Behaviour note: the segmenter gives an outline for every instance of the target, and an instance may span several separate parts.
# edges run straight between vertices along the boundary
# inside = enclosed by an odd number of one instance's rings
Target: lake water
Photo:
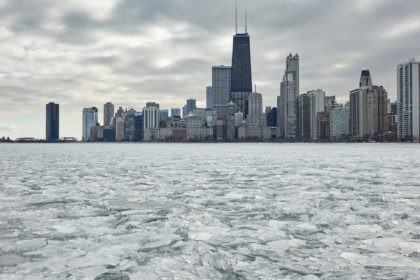
[[[419,279],[420,271],[420,144],[1,144],[0,149],[0,279],[318,279]]]

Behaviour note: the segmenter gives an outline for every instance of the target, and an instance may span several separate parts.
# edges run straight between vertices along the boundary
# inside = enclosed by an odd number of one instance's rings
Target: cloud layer
[[[0,127],[16,124],[20,130],[0,131],[13,138],[25,136],[45,137],[45,104],[52,101],[60,104],[61,136],[81,136],[81,112],[83,107],[98,106],[101,115],[103,104],[110,101],[119,106],[141,109],[147,101],[158,101],[163,108],[182,107],[187,98],[196,98],[200,106],[205,106],[205,87],[211,84],[211,65],[230,65],[232,41],[234,30],[234,1],[155,0],[151,1],[121,0],[80,1],[26,0],[0,0],[0,50],[2,57],[0,68]],[[248,28],[251,38],[253,81],[263,96],[265,105],[275,105],[286,57],[289,52],[300,54],[301,92],[318,88],[324,89],[328,95],[335,95],[343,102],[348,99],[348,92],[356,86],[362,68],[370,69],[374,83],[385,87],[391,99],[395,99],[395,71],[397,64],[419,55],[420,21],[417,13],[420,9],[420,1],[372,0],[344,1],[330,0],[269,0],[259,1],[239,0],[239,15],[244,15],[245,6],[248,11]],[[239,29],[243,30],[244,21],[242,16],[238,19]]]

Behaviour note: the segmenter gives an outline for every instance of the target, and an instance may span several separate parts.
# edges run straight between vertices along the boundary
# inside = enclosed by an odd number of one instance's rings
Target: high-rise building
[[[220,119],[225,119],[226,117],[227,107],[230,100],[231,88],[231,66],[213,66],[212,69],[212,109],[217,112],[217,117]]]
[[[159,127],[160,129],[159,123],[160,113],[159,104],[158,104],[154,102],[147,102],[145,107],[143,109],[143,137],[145,141],[155,141],[159,139]]]
[[[286,69],[280,87],[280,102],[282,107],[278,108],[280,116],[279,117],[281,124],[279,124],[280,133],[280,137],[284,137],[286,139],[295,139],[297,136],[297,98],[299,94],[299,55],[292,56],[290,53],[286,60]]]
[[[189,114],[193,112],[193,110],[197,108],[196,105],[196,100],[194,99],[187,99],[187,103],[186,104],[183,108],[183,118],[187,118]]]
[[[213,107],[212,98],[213,93],[212,90],[212,86],[207,86],[206,89],[206,109],[211,109]]]
[[[58,141],[59,139],[59,104],[58,104],[51,102],[47,104],[46,105],[46,141]]]
[[[232,57],[231,80],[231,92],[252,92],[252,80],[251,67],[250,44],[250,38],[247,32],[243,33],[238,33],[233,36],[233,48]]]
[[[98,110],[95,106],[90,108],[84,108],[82,114],[83,112],[83,124],[82,141],[90,141],[92,140],[91,135],[91,128],[97,124],[98,122]]]
[[[174,116],[179,117],[181,116],[181,109],[179,108],[171,108],[171,117],[176,117]]]
[[[334,108],[339,107],[343,107],[343,104],[337,102],[335,96],[325,96],[325,111],[326,113],[330,113]]]
[[[263,108],[262,97],[261,93],[253,92],[249,95],[248,100],[248,115],[246,119],[247,123],[247,126],[255,126],[262,127],[263,125]]]
[[[137,112],[133,109],[131,109],[126,112],[125,116],[124,127],[124,140],[127,141],[141,141],[143,138],[143,124],[142,120],[143,120],[141,112]]]
[[[236,33],[233,37],[232,63],[231,74],[231,92],[230,99],[233,103],[235,112],[241,112],[244,114],[244,118],[246,118],[248,114],[247,101],[249,95],[252,91],[252,75],[251,66],[250,43],[250,38],[247,32],[247,27],[245,22],[245,33],[238,33],[236,28]]]
[[[297,116],[297,138],[301,140],[307,140],[311,138],[311,99],[310,95],[308,93],[304,94],[300,94],[298,97]]]
[[[332,140],[339,140],[345,138],[349,133],[349,127],[350,111],[349,106],[344,106],[346,107],[337,107],[333,108],[330,112],[330,136]]]
[[[110,102],[108,102],[104,104],[104,108],[103,123],[104,126],[110,126],[113,118],[114,116],[114,105]]]
[[[114,124],[115,130],[115,140],[118,141],[124,141],[125,137],[125,121],[126,111],[124,111],[122,107],[119,107],[119,108],[115,114],[114,122],[116,123]]]
[[[180,118],[181,116],[181,109],[179,108],[171,108],[170,110],[171,114],[169,118],[169,123],[172,127],[174,124],[174,119],[176,118]]]
[[[351,91],[350,94],[350,135],[354,137],[363,138],[374,138],[383,135],[387,130],[387,93],[382,86],[373,86],[369,70],[363,70],[361,73],[359,88]]]
[[[277,108],[275,107],[266,107],[266,126],[269,127],[277,127]]]
[[[397,137],[399,141],[420,141],[420,63],[415,61],[413,57],[409,62],[398,65],[397,70],[397,112]]]
[[[312,90],[308,92],[308,95],[310,99],[310,135],[313,140],[316,140],[318,134],[317,127],[318,129],[317,120],[318,113],[326,111],[325,110],[325,93],[322,89],[318,89],[316,90]]]
[[[159,129],[159,121],[160,113],[159,104],[158,104],[154,102],[147,102],[145,107],[143,109],[143,119],[144,123],[143,128],[146,129]]]
[[[168,109],[161,109],[159,113],[160,125],[161,128],[166,127],[169,122],[169,113]]]
[[[322,112],[318,112],[317,117],[317,133],[316,140],[321,141],[329,141],[330,139],[330,116],[328,113]]]

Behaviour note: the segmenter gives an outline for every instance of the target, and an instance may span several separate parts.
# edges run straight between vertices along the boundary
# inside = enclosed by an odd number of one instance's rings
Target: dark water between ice
[[[416,144],[36,144],[2,144],[0,148],[0,279],[302,279],[418,279],[420,272],[420,145]]]

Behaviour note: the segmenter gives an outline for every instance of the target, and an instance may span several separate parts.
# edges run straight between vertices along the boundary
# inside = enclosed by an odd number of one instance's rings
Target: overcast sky
[[[0,0],[0,136],[20,137],[29,136],[45,138],[45,103],[55,102],[60,104],[60,136],[74,136],[80,139],[82,132],[82,107],[98,106],[100,123],[102,120],[103,104],[109,101],[119,106],[141,110],[147,101],[160,102],[161,108],[182,107],[187,98],[196,98],[198,106],[205,107],[205,87],[211,84],[211,65],[231,65],[232,37],[235,31],[234,0],[83,0]],[[276,106],[276,97],[279,93],[279,86],[285,67],[286,56],[291,52],[300,56],[300,93],[319,88],[343,102],[348,101],[348,92],[357,87],[361,69],[370,69],[374,85],[384,85],[391,100],[396,100],[396,65],[413,57],[420,59],[420,1],[378,0],[259,0],[238,0],[239,31],[243,31],[245,7],[248,11],[248,29],[251,41],[252,78],[263,98],[264,106]]]

